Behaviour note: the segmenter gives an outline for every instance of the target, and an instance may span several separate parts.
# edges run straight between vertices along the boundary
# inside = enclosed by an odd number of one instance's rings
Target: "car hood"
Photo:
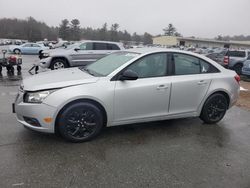
[[[23,90],[28,91],[34,91],[51,89],[58,88],[68,87],[70,86],[83,84],[92,83],[96,82],[99,78],[91,75],[83,71],[82,71],[78,68],[67,68],[69,69],[55,70],[46,72],[31,76],[23,80]]]

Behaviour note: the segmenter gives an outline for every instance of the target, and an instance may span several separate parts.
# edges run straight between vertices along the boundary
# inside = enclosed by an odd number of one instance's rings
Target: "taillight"
[[[223,60],[224,64],[224,65],[228,65],[229,63],[229,56],[224,56],[224,62]]]
[[[240,80],[240,76],[238,74],[234,76],[234,77],[238,84],[239,84]]]

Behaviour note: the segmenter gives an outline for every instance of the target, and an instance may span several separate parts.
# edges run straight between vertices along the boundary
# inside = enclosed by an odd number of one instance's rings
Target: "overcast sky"
[[[80,21],[82,27],[90,26],[95,28],[100,27],[106,22],[110,25],[113,23],[118,23],[121,30],[127,29],[130,33],[135,32],[142,34],[146,31],[154,35],[163,33],[162,29],[171,22],[183,36],[193,36],[207,38],[212,38],[220,34],[223,35],[250,35],[250,26],[249,22],[250,16],[250,0],[41,0],[0,0],[0,18],[6,17],[11,18],[25,18],[31,16],[38,20],[46,22],[49,26],[58,26],[62,19],[66,18],[70,20],[77,17]]]

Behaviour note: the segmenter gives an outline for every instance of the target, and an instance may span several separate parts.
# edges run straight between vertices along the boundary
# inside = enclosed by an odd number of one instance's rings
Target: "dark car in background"
[[[250,77],[250,55],[249,55],[246,61],[243,62],[242,75],[247,76],[249,79]]]

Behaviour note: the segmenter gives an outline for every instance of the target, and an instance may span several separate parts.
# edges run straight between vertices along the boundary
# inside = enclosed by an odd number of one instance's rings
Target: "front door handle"
[[[165,85],[159,85],[157,88],[157,90],[161,90],[166,89],[169,87]]]

